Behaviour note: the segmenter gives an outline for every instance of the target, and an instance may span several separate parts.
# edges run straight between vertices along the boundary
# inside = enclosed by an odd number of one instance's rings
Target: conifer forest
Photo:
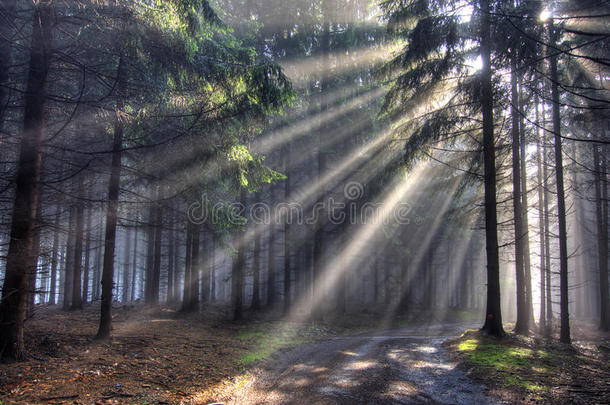
[[[610,145],[610,0],[0,0],[0,404],[610,404],[609,194]]]

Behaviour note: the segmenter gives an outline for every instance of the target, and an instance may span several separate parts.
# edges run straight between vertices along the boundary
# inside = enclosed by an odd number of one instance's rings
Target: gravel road
[[[345,337],[340,337],[298,347],[280,356],[254,372],[250,382],[235,394],[232,404],[498,404],[485,394],[485,388],[470,379],[450,361],[442,345],[445,340],[457,336],[465,329],[477,325],[451,324],[423,327],[411,327]]]

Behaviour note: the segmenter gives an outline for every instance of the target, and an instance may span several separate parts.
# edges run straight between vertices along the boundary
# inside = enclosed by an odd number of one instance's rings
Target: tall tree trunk
[[[493,107],[493,95],[491,78],[490,23],[490,9],[488,0],[480,0],[481,18],[481,57],[482,61],[481,82],[481,101],[483,121],[484,186],[485,190],[485,220],[487,263],[487,301],[486,318],[482,330],[491,335],[500,337],[504,335],[501,316],[498,238],[497,233],[495,149]]]
[[[339,261],[337,270],[340,274],[337,287],[337,314],[345,314],[347,310],[349,294],[348,270],[349,262],[347,255],[343,254],[340,261]],[[335,240],[338,247],[334,248],[341,252],[345,252],[346,247],[349,245],[349,226],[350,208],[348,203],[343,209],[344,219],[336,228]],[[358,271],[359,275],[355,273],[354,278],[364,278],[360,271]]]
[[[200,270],[201,272],[200,265],[199,255],[200,249],[200,236],[201,230],[199,224],[192,224],[192,230],[191,267],[190,296],[189,311],[198,311],[199,307],[199,298]]]
[[[544,141],[540,129],[541,125],[539,114],[539,100],[537,94],[535,97],[535,120],[537,128],[536,130],[537,136],[537,174],[538,196],[538,214],[539,222],[538,222],[540,245],[540,298],[541,298],[539,322],[541,331],[546,330],[546,301],[545,278],[546,257],[545,252],[545,241],[544,237],[545,233],[544,220],[544,187],[542,173],[542,165],[543,161],[542,150],[542,144]]]
[[[298,246],[298,247],[295,253],[294,274],[294,302],[298,301],[302,298],[303,294],[304,286],[304,277],[307,267],[307,263],[306,265],[308,255],[307,251],[306,244],[302,236],[298,236],[293,239],[293,246]]]
[[[111,330],[114,268],[114,263],[116,239],[116,232],[118,216],[118,210],[120,186],[121,166],[123,135],[124,130],[121,115],[123,107],[121,73],[122,58],[121,56],[117,73],[119,93],[116,108],[116,113],[114,129],[111,169],[108,192],[108,198],[106,216],[106,226],[104,240],[104,250],[102,276],[101,282],[102,286],[100,321],[99,328],[96,337],[98,339],[106,339],[110,337]]]
[[[268,240],[268,252],[267,275],[267,307],[274,307],[276,300],[276,269],[275,265],[276,251],[276,233],[275,218],[272,217],[270,220]],[[271,206],[275,202],[274,197],[274,191],[277,186],[273,185],[270,188],[270,200]]]
[[[153,286],[153,277],[155,246],[155,228],[154,224],[156,216],[155,211],[156,207],[154,203],[151,203],[148,208],[147,239],[147,249],[146,268],[144,269],[145,279],[145,304],[152,304]]]
[[[520,149],[519,113],[518,109],[519,103],[519,97],[517,81],[517,76],[516,55],[512,55],[511,66],[511,92],[512,144],[512,166],[513,188],[513,197],[515,244],[516,278],[517,308],[517,319],[515,327],[515,333],[528,335],[529,324],[528,313],[526,306],[526,299],[524,267],[524,255],[523,242],[525,234],[523,223],[524,216],[522,210]]]
[[[151,296],[150,303],[154,305],[159,305],[160,280],[161,265],[162,233],[163,224],[162,211],[162,207],[157,203],[155,208],[154,231],[154,256],[152,272],[151,289]],[[159,190],[156,191],[158,201],[160,197]]]
[[[598,258],[600,298],[600,319],[599,328],[604,331],[610,330],[609,286],[608,285],[608,228],[607,205],[607,196],[602,190],[602,181],[607,182],[604,164],[600,165],[599,146],[594,144],[593,148],[595,173],[594,171],[595,182],[596,204],[598,251]]]
[[[201,266],[202,275],[201,292],[201,300],[204,305],[209,304],[210,294],[210,284],[211,266],[209,260],[210,254],[209,256],[210,250],[209,245],[211,245],[211,239],[212,235],[210,234],[206,238],[207,231],[204,235],[203,240],[204,249],[203,247],[204,255],[207,251],[206,259],[204,261],[205,267]]]
[[[257,310],[261,308],[260,291],[260,278],[261,256],[261,236],[262,228],[261,224],[256,223],[255,225],[253,260],[253,290],[251,306],[252,310]],[[259,197],[257,194],[257,201],[259,201]]]
[[[322,208],[317,216],[315,227],[313,253],[313,292],[312,317],[314,321],[321,321],[323,317],[324,304],[325,298],[322,289],[321,281],[324,262],[324,253],[325,213]],[[328,15],[329,11],[326,9],[324,13],[324,19],[322,36],[321,41],[321,48],[323,59],[323,75],[320,88],[321,103],[320,107],[321,111],[325,112],[329,110],[328,97],[325,97],[325,92],[329,90],[330,84],[330,20]],[[326,124],[322,124],[317,137],[318,148],[317,153],[317,184],[323,188],[317,191],[321,194],[316,203],[324,205],[324,199],[326,195],[322,181],[326,167],[326,156],[323,147],[323,141],[324,137],[328,136]],[[328,8],[325,2],[325,8]]]
[[[168,265],[167,288],[167,303],[172,304],[175,302],[174,287],[175,269],[174,264],[175,250],[174,235],[175,213],[172,212],[169,222],[168,249]]]
[[[84,271],[83,282],[82,302],[87,305],[89,293],[90,266],[91,250],[91,228],[92,210],[88,208],[86,224],[85,255]]]
[[[48,304],[48,294],[50,290],[50,265],[51,263],[49,258],[45,257],[42,261],[41,284],[42,290],[40,293],[40,302],[45,305]]]
[[[555,48],[557,42],[558,34],[551,19],[548,24],[550,35],[550,43],[552,48],[550,51],[550,71],[551,89],[553,112],[553,127],[555,148],[555,166],[559,232],[560,268],[560,341],[567,344],[571,343],[569,319],[568,274],[567,226],[566,221],[565,192],[564,188],[563,165],[561,130],[560,105],[558,83],[557,56]]]
[[[425,297],[424,301],[426,309],[431,309],[433,304],[433,282],[432,278],[433,266],[433,249],[432,247],[435,243],[433,238],[431,245],[427,249],[426,256],[424,264],[424,291]]]
[[[67,242],[65,264],[64,269],[63,310],[69,310],[72,296],[73,284],[74,260],[74,256],[75,238],[74,234],[75,224],[75,208],[72,202],[70,202],[69,213]]]
[[[408,313],[410,296],[409,292],[410,288],[410,278],[409,274],[410,262],[409,258],[402,258],[400,265],[400,289],[399,287],[400,294],[399,299],[398,310],[400,314],[404,314]],[[402,241],[406,241],[408,238],[408,227],[403,224],[400,235]]]
[[[604,221],[606,233],[606,257],[608,257],[607,249],[608,249],[608,181],[608,157],[605,151],[600,158],[602,166],[602,173],[601,173],[603,181],[602,182],[602,214]],[[608,300],[608,287],[605,286],[607,292],[605,301],[606,305],[606,320],[610,315],[610,303]],[[608,274],[606,273],[605,279],[606,286],[608,285]],[[601,150],[604,151],[608,147],[605,145],[601,145]]]
[[[384,307],[389,308],[391,304],[392,292],[392,284],[393,282],[391,272],[390,258],[390,254],[388,251],[387,245],[383,252],[383,256],[384,278]]]
[[[100,216],[98,236],[97,238],[98,246],[96,250],[96,261],[94,274],[93,293],[95,302],[100,299],[101,291],[101,274],[103,251],[103,246],[102,242],[105,228],[104,227],[104,220],[102,216]],[[101,211],[103,212],[103,208]]]
[[[237,246],[237,253],[232,264],[232,274],[231,278],[232,284],[232,288],[231,292],[233,309],[233,319],[238,320],[242,319],[243,313],[243,284],[245,261],[245,231],[237,231],[235,238],[235,246]],[[240,191],[240,203],[244,208],[246,205],[246,200],[247,192],[244,186]]]
[[[132,259],[132,269],[131,290],[130,301],[133,302],[135,301],[136,281],[137,268],[138,248],[138,239],[139,223],[139,219],[137,219],[135,225],[134,237],[133,246],[134,244]]]
[[[180,251],[180,238],[176,235],[174,242],[174,255],[173,259],[174,263],[174,297],[175,301],[178,301],[180,295],[179,288],[179,274],[178,269],[180,261],[179,257]],[[176,218],[174,222],[176,222]]]
[[[283,311],[286,316],[290,312],[291,300],[291,237],[289,220],[290,222],[290,209],[289,207],[286,214],[283,219],[284,223],[284,304]],[[286,177],[284,185],[284,199],[286,203],[290,204],[291,183],[290,166],[290,156],[291,146],[288,142],[284,151],[284,170]]]
[[[347,311],[348,289],[349,288],[348,284],[347,269],[343,263],[340,263],[338,269],[340,273],[339,279],[336,286],[337,290],[337,306],[336,310],[337,314],[344,315]],[[338,236],[339,240],[347,239],[345,233],[340,231],[341,232]],[[343,246],[346,246],[340,242],[339,249],[343,250]],[[347,261],[344,256],[342,262],[346,262]]]
[[[211,283],[210,298],[211,302],[216,302],[216,258],[217,238],[216,234],[212,233],[211,237],[211,241],[210,260],[209,259],[210,267],[209,271],[210,273],[210,285]]]
[[[131,248],[131,228],[127,228],[125,234],[125,243],[124,247],[122,269],[123,267],[122,278],[122,291],[121,302],[126,303],[129,297],[130,276]]]
[[[380,274],[379,255],[378,253],[374,253],[373,271],[374,275],[373,282],[373,300],[375,304],[379,304],[379,290]]]
[[[63,290],[65,274],[65,270],[67,258],[67,243],[62,246],[61,251],[60,258],[61,264],[58,268],[58,273],[57,296],[57,304],[63,303],[63,298],[64,292]]]
[[[38,261],[39,263],[40,249],[40,241],[43,223],[42,218],[42,205],[39,191],[39,194],[36,222],[34,230],[34,238],[31,257],[30,258],[31,261],[28,265],[29,270],[28,275],[28,288],[27,317],[33,317],[34,313],[35,297],[37,293]]]
[[[543,195],[544,199],[544,230],[545,252],[545,278],[546,314],[547,329],[544,333],[549,333],[552,326],[553,315],[552,306],[551,281],[551,266],[550,243],[550,221],[549,216],[550,212],[549,208],[550,202],[549,187],[548,180],[549,176],[548,169],[548,157],[546,129],[546,114],[543,102],[542,107],[543,123],[544,127],[543,136],[543,179],[544,191]]]
[[[191,273],[192,267],[191,258],[192,260],[192,245],[193,225],[187,218],[186,231],[185,261],[184,276],[183,289],[183,293],[181,311],[184,312],[189,312],[189,305],[191,301],[190,296]]]
[[[520,111],[519,118],[520,150],[521,178],[521,191],[522,203],[521,205],[523,218],[522,222],[523,228],[523,258],[524,274],[525,296],[525,303],[528,316],[528,325],[533,323],[534,319],[533,310],[532,293],[531,258],[529,235],[529,224],[528,211],[529,207],[528,198],[527,175],[527,142],[525,134],[525,124],[524,120],[525,108],[524,98],[522,92],[523,85],[520,77],[518,81],[519,87],[519,107]]]
[[[84,196],[84,178],[81,174],[81,178],[79,179],[78,194],[79,201],[77,201],[76,212],[76,231],[74,249],[74,261],[72,277],[72,295],[71,310],[79,310],[83,308],[82,301],[81,279],[82,271],[84,224],[84,202],[82,199]]]
[[[56,297],[57,295],[57,283],[56,285],[58,263],[59,257],[58,258],[60,227],[61,209],[63,208],[58,204],[56,211],[53,228],[54,227],[52,250],[51,263],[50,285],[49,292],[50,294],[48,303],[53,306],[57,301]]]

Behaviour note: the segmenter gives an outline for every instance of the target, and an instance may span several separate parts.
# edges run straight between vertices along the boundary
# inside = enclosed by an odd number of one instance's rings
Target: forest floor
[[[489,387],[489,394],[507,403],[538,404],[610,404],[610,334],[599,332],[595,326],[578,322],[572,322],[573,345],[558,344],[558,335],[551,339],[532,330],[530,337],[523,337],[511,334],[500,340],[484,335],[478,330],[467,330],[460,338],[449,340],[443,345],[450,351],[452,359],[471,377]]]
[[[110,404],[114,403],[149,404],[209,403],[225,395],[244,382],[247,377],[246,370],[251,363],[267,358],[271,353],[338,333],[322,326],[300,325],[262,320],[237,323],[221,321],[228,315],[221,309],[207,309],[204,315],[182,315],[170,309],[147,310],[140,306],[123,306],[113,309],[113,339],[102,343],[94,340],[99,316],[99,306],[90,306],[82,311],[63,311],[56,307],[37,307],[34,318],[26,321],[26,343],[30,357],[24,363],[0,364],[0,404],[30,404],[49,403]]]
[[[570,370],[547,368],[565,374],[560,380],[550,375],[540,381],[545,387],[558,386],[558,391],[540,392],[531,386],[500,383],[501,379],[534,380],[534,374],[521,375],[522,370],[495,368],[489,374],[474,354],[488,349],[486,339],[471,331],[460,337],[464,329],[478,326],[467,322],[447,323],[445,319],[433,319],[434,324],[422,322],[431,315],[401,321],[412,326],[388,325],[375,331],[371,326],[375,317],[345,317],[333,326],[289,323],[270,320],[273,316],[248,314],[251,321],[240,323],[222,321],[229,315],[221,308],[208,308],[199,315],[182,315],[169,308],[148,310],[140,306],[122,306],[114,309],[112,341],[99,342],[92,339],[97,328],[99,306],[90,306],[82,311],[65,312],[56,307],[37,307],[35,316],[26,323],[26,339],[30,357],[26,362],[0,365],[0,404],[192,404],[225,403],[245,404],[292,403],[517,403],[531,400],[545,402],[560,395],[572,395],[566,398],[585,398],[594,403],[608,397],[607,341],[576,346],[575,353],[545,357],[545,361],[559,361],[567,368],[576,367],[570,381]],[[511,339],[506,344],[537,345],[536,341]],[[532,365],[530,373],[541,371]]]

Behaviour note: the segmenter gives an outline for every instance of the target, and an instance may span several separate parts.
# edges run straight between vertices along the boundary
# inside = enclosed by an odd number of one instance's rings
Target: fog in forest
[[[464,330],[482,328],[480,340],[533,336],[550,344],[581,342],[607,348],[610,323],[608,288],[608,189],[610,5],[604,1],[567,1],[557,2],[301,0],[31,1],[1,0],[0,9],[0,360],[37,362],[44,344],[70,335],[50,328],[65,322],[83,333],[74,350],[136,334],[145,322],[169,322],[219,330],[260,339],[258,345],[274,347],[287,327],[336,333],[402,334],[408,336],[441,326],[457,329],[440,337],[458,337]],[[0,398],[19,403],[75,398],[88,403],[83,394],[49,393],[32,398],[9,396],[14,383],[0,369]],[[396,396],[382,397],[378,387],[354,403],[428,403]],[[167,399],[165,403],[209,403],[218,398],[201,392],[187,400]],[[286,398],[260,400],[251,393],[234,403],[288,403]],[[542,388],[532,397],[558,401]],[[115,398],[141,395],[114,390]],[[335,404],[329,397],[302,397]]]

